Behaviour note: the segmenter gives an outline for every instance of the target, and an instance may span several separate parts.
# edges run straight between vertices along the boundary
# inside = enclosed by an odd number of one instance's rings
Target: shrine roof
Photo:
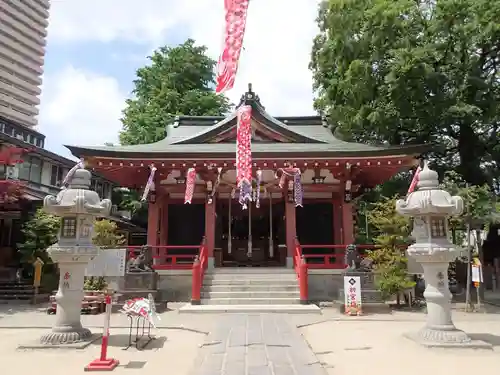
[[[387,147],[342,141],[334,136],[325,119],[320,116],[282,117],[274,117],[268,114],[260,102],[259,96],[254,93],[249,84],[249,90],[242,97],[239,105],[252,105],[252,153],[256,156],[274,157],[297,155],[332,157],[370,157],[400,155],[418,155],[432,148],[428,145],[422,145]],[[65,146],[77,157],[161,158],[182,158],[208,156],[234,158],[237,121],[236,111],[227,116],[178,116],[172,124],[167,125],[167,136],[163,140],[149,144],[117,146]]]

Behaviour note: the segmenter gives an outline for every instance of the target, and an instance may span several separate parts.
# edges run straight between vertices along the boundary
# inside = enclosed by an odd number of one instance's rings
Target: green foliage
[[[498,203],[496,196],[488,185],[470,185],[466,184],[462,177],[453,171],[445,172],[445,177],[441,186],[445,190],[451,194],[461,196],[464,202],[464,212],[459,216],[450,218],[449,222],[451,230],[459,229],[463,230],[468,222],[471,224],[473,229],[478,229],[482,228],[489,223],[500,222],[500,217],[497,210]]]
[[[142,144],[155,142],[164,138],[166,125],[173,122],[176,115],[190,115],[194,116],[211,115],[215,116],[222,115],[228,112],[230,108],[228,100],[225,96],[215,94],[213,87],[215,80],[214,72],[215,62],[206,55],[206,46],[195,46],[194,40],[189,39],[184,43],[175,47],[162,47],[157,50],[149,57],[151,64],[137,70],[137,78],[134,82],[135,86],[133,92],[134,98],[127,100],[127,105],[122,117],[123,129],[120,135],[120,142],[125,145]]]
[[[104,277],[87,277],[89,278],[85,278],[84,285],[84,290],[87,291],[102,291],[107,288],[107,283]]]
[[[31,265],[38,257],[46,264],[51,263],[51,261],[46,251],[48,247],[57,242],[57,237],[60,226],[60,219],[56,216],[45,213],[42,209],[38,209],[30,220],[24,223],[22,230],[24,241],[25,242],[17,244],[18,249],[21,256],[21,264]]]
[[[329,117],[330,124],[335,124],[335,133],[349,140],[396,145],[405,144],[440,143],[443,147],[432,154],[437,163],[437,170],[441,173],[450,167],[462,175],[468,183],[479,185],[487,184],[499,187],[500,143],[500,85],[498,60],[500,56],[500,3],[488,0],[325,0],[321,3],[318,20],[320,32],[314,40],[311,65],[316,93],[315,107]]]
[[[407,270],[407,258],[405,257],[404,246],[407,244],[409,236],[409,219],[397,213],[395,207],[396,197],[390,198],[383,197],[380,201],[373,204],[368,214],[369,221],[375,229],[377,234],[374,241],[378,248],[368,252],[368,255],[373,261],[376,285],[385,300],[396,294],[414,286],[414,282],[408,279]]]
[[[98,246],[102,248],[115,248],[125,244],[126,240],[123,235],[116,232],[118,228],[115,222],[109,220],[103,219],[95,221],[94,226],[94,232],[93,243]]]
[[[94,232],[93,243],[102,249],[111,248],[115,248],[125,244],[126,240],[121,234],[117,233],[118,228],[115,222],[109,220],[103,219],[101,220],[96,220],[94,224]],[[104,277],[89,277],[85,279],[84,286],[84,290],[89,290],[102,291],[107,287],[107,283]]]

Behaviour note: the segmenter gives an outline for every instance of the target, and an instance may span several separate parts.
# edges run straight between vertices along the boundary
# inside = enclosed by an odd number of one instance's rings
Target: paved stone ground
[[[212,333],[208,335],[201,349],[191,375],[223,375],[227,374],[258,375],[326,375],[325,371],[296,327],[292,325],[288,316],[279,314],[231,314],[222,316]]]
[[[417,330],[423,326],[425,318],[424,313],[399,311],[391,314],[370,314],[360,317],[346,317],[333,308],[324,308],[323,315],[227,314],[179,314],[175,309],[162,314],[155,333],[158,339],[142,352],[133,348],[123,351],[127,338],[127,318],[121,314],[113,314],[109,355],[120,360],[121,364],[113,373],[134,374],[167,372],[177,375],[362,375],[385,375],[403,372],[407,375],[421,375],[422,371],[451,373],[461,375],[487,371],[500,366],[500,309],[490,309],[489,313],[467,314],[457,309],[453,312],[455,324],[475,338],[490,342],[494,346],[493,350],[425,349],[403,337],[403,333]],[[83,367],[99,355],[99,341],[82,350],[69,350],[59,349],[26,351],[16,350],[17,346],[35,340],[50,329],[56,317],[32,307],[0,306],[0,361],[6,369],[13,368],[20,374],[39,372],[54,374],[83,374]],[[103,315],[81,317],[83,324],[97,334],[102,329]]]
[[[300,330],[329,375],[387,375],[403,373],[407,375],[436,374],[446,374],[463,375],[487,373],[500,366],[500,326],[498,318],[485,320],[487,315],[471,314],[469,319],[455,321],[457,328],[464,330],[474,339],[486,341],[493,345],[493,350],[455,349],[431,349],[425,348],[404,337],[404,333],[416,331],[423,327],[424,321],[397,320],[389,321],[371,319],[361,320],[355,317],[351,319],[321,321],[304,326]]]

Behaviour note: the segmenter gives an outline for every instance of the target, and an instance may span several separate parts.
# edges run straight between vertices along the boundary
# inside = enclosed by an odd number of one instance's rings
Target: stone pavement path
[[[327,374],[296,327],[292,325],[286,315],[276,314],[230,314],[221,316],[214,330],[207,337],[200,351],[191,374],[197,375],[320,375]]]

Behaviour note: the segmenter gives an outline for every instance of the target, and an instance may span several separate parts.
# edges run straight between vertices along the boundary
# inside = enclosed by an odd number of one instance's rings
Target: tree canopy
[[[215,116],[227,113],[231,107],[227,98],[222,95],[216,95],[214,91],[215,75],[214,71],[215,61],[206,56],[206,46],[196,46],[194,40],[190,39],[175,47],[162,47],[153,52],[149,59],[151,64],[136,70],[137,77],[134,81],[133,97],[127,101],[122,120],[123,128],[120,134],[120,143],[126,145],[150,143],[158,141],[164,138],[166,125],[174,121],[175,116],[182,115],[190,115],[194,116],[211,115]]]
[[[46,264],[52,261],[51,260],[46,251],[47,248],[57,242],[57,236],[60,226],[60,218],[51,214],[47,214],[44,210],[40,208],[34,214],[32,218],[24,223],[22,227],[22,233],[25,241],[17,244],[21,257],[21,263],[31,267],[31,265],[38,257]]]
[[[351,140],[386,143],[393,145],[437,142],[443,147],[433,154],[439,170],[453,168],[470,184],[481,185],[486,183],[498,189],[500,158],[500,82],[499,78],[500,30],[500,3],[483,0],[323,0],[317,21],[320,31],[314,41],[311,64],[317,96],[314,107],[329,117],[337,134]]]

